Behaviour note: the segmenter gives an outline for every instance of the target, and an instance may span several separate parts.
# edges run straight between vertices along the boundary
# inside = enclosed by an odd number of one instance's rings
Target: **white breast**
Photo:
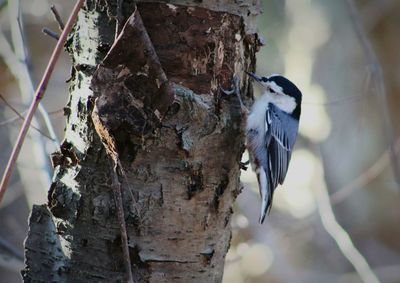
[[[255,101],[252,107],[247,119],[246,130],[249,131],[253,130],[258,132],[258,135],[253,138],[252,140],[248,140],[248,146],[254,149],[257,149],[264,146],[264,140],[265,134],[268,129],[268,125],[266,122],[266,114],[268,107],[269,103],[273,103],[275,105],[280,109],[285,112],[289,114],[293,112],[296,107],[296,102],[294,98],[284,94],[276,94],[268,92],[265,92],[262,96]]]
[[[248,140],[248,146],[254,149],[258,148],[263,146],[265,133],[267,129],[267,124],[265,123],[266,113],[270,99],[267,95],[263,95],[258,99],[256,100],[251,108],[250,112],[247,119],[246,130],[249,131],[253,130],[258,132],[257,136],[252,140]]]

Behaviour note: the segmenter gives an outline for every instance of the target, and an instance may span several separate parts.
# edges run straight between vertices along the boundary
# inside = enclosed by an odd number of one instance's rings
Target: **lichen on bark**
[[[112,115],[112,135],[116,138],[117,148],[127,179],[122,183],[123,201],[133,271],[140,282],[221,282],[225,255],[229,247],[232,205],[240,189],[239,178],[240,171],[239,164],[243,148],[243,120],[237,98],[221,98],[220,86],[229,87],[233,74],[241,78],[241,94],[246,101],[252,98],[251,88],[242,71],[254,69],[258,38],[248,27],[253,25],[252,18],[259,9],[257,1],[241,1],[247,5],[238,6],[234,1],[224,1],[225,6],[206,1],[196,5],[197,1],[186,1],[183,5],[148,2],[138,4],[142,19],[175,95],[175,101],[161,118],[148,105],[148,99],[157,91],[146,83],[146,69],[126,73],[120,64],[104,64],[103,60],[114,42],[116,1],[91,1],[86,3],[68,43],[73,63],[65,139],[55,159],[55,174],[47,205],[34,206],[30,220],[30,228],[26,244],[26,268],[22,273],[25,281],[89,282],[108,281],[124,281],[125,276],[122,258],[121,241],[114,199],[110,188],[111,184],[107,154],[95,130],[91,117],[96,98],[113,95],[119,99],[108,115]],[[126,18],[134,11],[133,1],[124,0],[123,12]],[[93,76],[99,69],[105,67],[104,77]]]

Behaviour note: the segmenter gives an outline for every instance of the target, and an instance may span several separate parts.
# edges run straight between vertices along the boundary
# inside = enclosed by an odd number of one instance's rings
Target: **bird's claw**
[[[241,170],[245,170],[245,172],[248,168],[248,166],[250,162],[250,160],[249,160],[245,162],[239,162],[239,166]]]
[[[237,75],[233,75],[231,85],[231,89],[229,90],[223,89],[225,88],[220,87],[221,91],[226,95],[230,95],[234,94],[238,95],[238,92],[240,96],[240,89],[239,85],[240,81]]]
[[[236,91],[234,89],[228,90],[225,89],[220,86],[220,89],[223,94],[227,95],[231,95]]]
[[[241,98],[240,91],[240,80],[237,75],[234,75],[232,78],[231,90],[227,90],[221,87],[220,88],[223,94],[228,95],[230,95],[235,94],[237,97],[239,101],[241,109],[243,113],[248,113],[248,110],[244,104]]]

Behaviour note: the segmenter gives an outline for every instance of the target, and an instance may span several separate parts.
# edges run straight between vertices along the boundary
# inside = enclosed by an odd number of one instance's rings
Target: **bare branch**
[[[381,174],[384,170],[390,163],[390,149],[387,149],[378,159],[374,164],[359,176],[346,185],[335,192],[331,195],[330,199],[332,204],[335,205],[341,202],[357,190],[364,187],[373,180]],[[397,155],[400,151],[400,137],[395,144],[395,152]]]
[[[62,50],[65,41],[68,34],[71,30],[74,23],[77,17],[79,11],[83,4],[84,0],[78,0],[69,18],[66,26],[62,33],[60,38],[55,48],[45,71],[41,81],[35,93],[35,95],[31,105],[27,116],[21,129],[15,145],[13,149],[12,153],[7,165],[0,187],[0,204],[2,199],[7,188],[8,182],[11,176],[12,171],[16,161],[34,114],[40,102],[44,95],[45,91],[53,70],[56,62]]]
[[[2,57],[8,68],[11,72],[15,78],[17,78],[22,92],[31,92],[29,89],[32,87],[32,93],[33,91],[33,85],[30,76],[29,72],[27,71],[28,67],[24,63],[17,59],[10,46],[4,34],[0,30],[0,57]],[[46,124],[49,131],[50,135],[42,134],[54,142],[56,147],[59,145],[59,142],[49,119],[44,118],[49,115],[46,114],[46,110],[43,109],[42,114],[43,119],[48,121]],[[21,117],[27,110],[20,113],[18,112],[17,116],[7,120],[0,122],[0,125],[4,125],[15,121],[21,118]],[[35,127],[33,127],[41,133],[44,133]],[[49,130],[52,129],[52,132]]]
[[[1,237],[0,238],[0,266],[1,266],[14,271],[20,271],[24,266],[24,257],[21,251],[20,251],[13,245]]]
[[[2,237],[0,237],[0,248],[2,251],[6,251],[7,253],[12,255],[16,258],[22,261],[24,260],[24,256],[22,252],[13,245],[7,241]]]
[[[58,34],[55,32],[45,27],[45,28],[42,29],[42,32],[47,35],[56,40],[59,40],[59,34]]]
[[[12,204],[20,197],[24,195],[24,188],[22,188],[22,183],[18,182],[14,182],[11,184],[10,185],[9,191],[6,198],[5,197],[3,201],[0,205],[0,209],[3,209]]]
[[[14,122],[18,120],[20,120],[20,119],[19,115],[17,115],[13,117],[0,122],[0,126],[3,126]],[[20,114],[24,114],[28,111],[25,111]]]
[[[380,63],[376,54],[368,37],[360,17],[353,0],[346,0],[348,5],[352,21],[354,25],[355,31],[366,54],[373,76],[374,76],[377,87],[378,98],[380,103],[379,104],[383,116],[386,135],[389,143],[389,149],[390,157],[392,168],[394,175],[398,188],[400,188],[400,164],[398,158],[396,154],[395,145],[395,141],[387,103],[387,96],[384,78],[382,69]]]
[[[10,22],[13,46],[15,52],[9,52],[10,59],[7,60],[14,62],[13,64],[7,64],[9,69],[17,69],[11,73],[13,73],[18,81],[22,96],[26,100],[30,99],[34,94],[35,87],[34,86],[34,82],[31,75],[30,68],[30,61],[28,51],[26,47],[20,8],[20,0],[17,1],[9,1],[8,6],[9,6]],[[50,136],[54,141],[55,148],[58,148],[60,143],[58,139],[50,119],[44,107],[39,103],[39,112],[43,119]]]
[[[110,157],[111,176],[112,182],[111,186],[114,194],[115,204],[116,202],[117,215],[120,226],[121,238],[122,245],[123,259],[127,276],[127,282],[130,283],[137,282],[133,276],[129,251],[129,246],[126,225],[123,206],[121,187],[121,183],[119,180],[117,172],[119,165],[114,163]],[[122,166],[120,169],[122,170]]]
[[[399,282],[400,280],[400,265],[398,264],[393,264],[395,265],[378,266],[373,269],[375,273],[380,276],[378,277],[384,282]],[[358,274],[353,272],[349,272],[349,273],[342,274],[339,281],[336,282],[339,283],[357,282],[356,276],[358,278]]]
[[[55,6],[56,5],[51,5],[50,9],[51,9],[52,12],[56,22],[57,22],[59,27],[60,31],[64,31],[62,30],[66,27],[65,26],[58,11]]]
[[[24,117],[10,104],[0,93],[0,99],[16,114],[18,118],[24,121]],[[33,125],[31,127],[37,131],[42,135],[49,139],[55,141],[52,138],[38,128]]]
[[[329,198],[328,191],[324,182],[322,179],[324,175],[323,170],[319,165],[318,172],[315,174],[320,177],[315,178],[314,190],[316,197],[319,214],[324,228],[336,243],[342,253],[354,268],[364,283],[378,283],[380,282],[366,260],[354,245],[350,236],[347,232],[336,220]]]
[[[52,116],[55,115],[62,113],[63,113],[64,109],[65,108],[60,108],[62,109],[53,110],[55,111],[49,111],[48,114]]]
[[[3,126],[14,122],[21,119],[20,118],[19,115],[17,115],[13,117],[5,120],[4,121],[0,121],[0,126]],[[63,109],[57,109],[59,110],[50,111],[47,113],[51,116],[54,116],[59,114],[62,113],[63,113]],[[22,116],[26,114],[28,110],[28,109],[18,113]],[[50,136],[51,140],[54,140],[51,138]]]
[[[97,98],[92,114],[92,118],[96,131],[100,138],[105,148],[110,161],[111,187],[113,191],[117,213],[118,220],[120,227],[122,245],[123,259],[127,276],[127,280],[129,283],[133,282],[137,282],[137,279],[133,277],[132,269],[129,251],[129,246],[125,219],[123,206],[123,202],[121,188],[121,181],[119,180],[119,176],[123,177],[123,179],[128,180],[119,158],[116,141],[112,134],[112,132],[108,126],[104,121],[102,116],[100,115],[101,109],[99,110],[98,104],[100,104]]]
[[[22,51],[20,47],[16,47],[16,51],[21,56],[17,56],[12,49],[7,39],[2,31],[0,31],[0,55],[3,59],[7,66],[10,71],[17,80],[21,91],[22,95],[28,96],[33,95],[34,91],[33,81],[30,74],[29,69],[27,62],[27,54],[24,49]],[[54,142],[55,147],[58,148],[59,142],[57,136],[46,111],[42,105],[39,105],[39,110],[45,123],[51,138]],[[18,46],[23,43],[22,36],[18,37],[14,35],[14,45]],[[20,29],[20,25],[18,21],[18,23],[13,23],[13,29]],[[10,9],[19,10],[15,7],[16,3],[10,3]]]

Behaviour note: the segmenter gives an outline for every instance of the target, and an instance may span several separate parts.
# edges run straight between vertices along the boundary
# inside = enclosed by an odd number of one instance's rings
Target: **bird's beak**
[[[258,82],[261,82],[262,81],[261,77],[260,77],[257,75],[253,73],[249,72],[246,71],[246,74],[250,76],[252,78]]]

